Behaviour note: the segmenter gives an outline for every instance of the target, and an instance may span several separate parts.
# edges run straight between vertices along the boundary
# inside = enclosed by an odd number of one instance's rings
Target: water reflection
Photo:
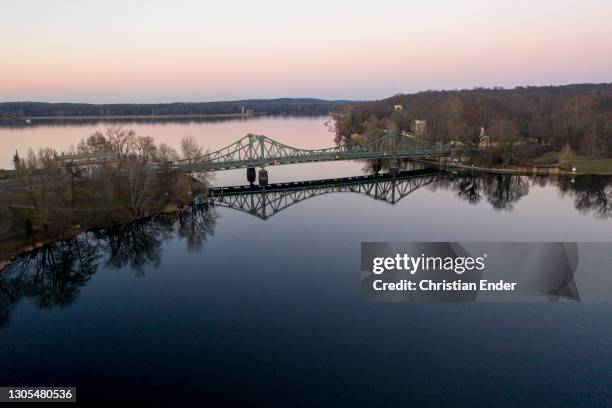
[[[201,250],[207,242],[209,237],[214,235],[214,230],[216,223],[216,216],[214,216],[212,210],[208,209],[204,210],[200,209],[195,211],[184,211],[178,214],[178,236],[186,241],[186,245],[189,252],[195,252]]]
[[[479,204],[484,198],[495,210],[502,210],[511,211],[514,204],[529,193],[529,180],[527,177],[508,174],[488,174],[466,173],[460,173],[451,175],[435,185],[433,188],[448,189],[455,191],[458,198],[471,204]]]
[[[13,306],[23,298],[30,298],[41,308],[70,305],[78,296],[80,291],[102,264],[108,268],[129,268],[138,276],[144,276],[146,267],[156,268],[161,264],[164,242],[176,237],[183,240],[189,252],[201,251],[214,233],[218,216],[216,206],[231,208],[265,220],[293,205],[324,194],[348,192],[365,195],[378,201],[394,205],[420,189],[453,191],[458,199],[474,205],[485,202],[498,211],[512,211],[516,203],[528,194],[531,186],[555,186],[562,197],[573,197],[575,208],[583,214],[590,214],[598,218],[612,218],[612,177],[592,176],[571,178],[559,177],[530,177],[511,175],[463,173],[453,174],[434,172],[427,170],[411,170],[396,175],[360,176],[350,178],[270,185],[267,192],[255,187],[244,186],[214,197],[215,206],[199,208],[186,207],[176,214],[161,214],[148,219],[110,228],[83,233],[71,239],[58,242],[19,257],[0,274],[0,327],[7,325]]]
[[[236,210],[255,216],[264,220],[302,201],[323,195],[335,193],[353,193],[362,195],[391,204],[396,204],[412,193],[425,186],[445,179],[445,174],[435,170],[425,169],[401,171],[397,174],[387,174],[363,176],[273,184],[263,188],[259,186],[241,186],[210,189],[211,197],[209,202],[215,205]]]
[[[19,257],[0,274],[0,327],[7,325],[11,309],[22,298],[32,298],[38,307],[43,308],[69,305],[77,298],[80,290],[96,272],[101,263],[110,268],[122,268],[128,266],[138,276],[144,276],[144,269],[148,266],[156,268],[160,265],[162,257],[162,243],[172,238],[176,234],[185,239],[189,250],[200,250],[213,232],[217,215],[214,209],[186,207],[176,214],[161,214],[150,218],[111,228],[82,233],[71,239],[57,242]]]
[[[584,214],[591,214],[599,218],[608,218],[612,216],[612,177],[606,176],[557,177],[543,176],[536,176],[530,177],[507,174],[493,174],[460,173],[449,175],[431,186],[432,190],[441,189],[450,189],[456,192],[456,197],[471,204],[478,204],[484,199],[495,209],[501,211],[512,211],[516,203],[523,197],[528,195],[530,186],[544,187],[551,185],[557,188],[562,197],[574,197],[575,208]]]
[[[574,203],[576,208],[583,214],[592,214],[599,218],[608,218],[612,216],[612,177],[596,176],[591,175],[575,178],[576,179],[563,178],[559,180],[558,186],[563,196],[569,195],[574,197]]]
[[[266,219],[299,202],[325,194],[348,192],[360,194],[391,204],[396,204],[413,192],[426,186],[433,192],[440,190],[454,191],[458,199],[474,205],[481,203],[484,199],[496,211],[512,211],[516,203],[529,194],[530,186],[544,187],[551,185],[558,188],[561,196],[574,196],[575,208],[586,215],[590,213],[599,218],[607,218],[612,216],[612,176],[555,177],[545,176],[536,176],[530,177],[511,174],[476,173],[470,172],[446,173],[424,169],[402,171],[395,176],[388,174],[339,178],[334,179],[273,184],[265,189],[255,186],[240,186],[213,189],[215,205],[241,211],[262,219]]]
[[[72,239],[58,242],[21,257],[0,274],[0,325],[5,324],[9,314],[10,307],[22,297],[34,298],[37,305],[42,308],[67,305],[73,302],[79,293],[80,287],[86,284],[97,269],[100,256],[97,245],[91,243],[85,233]]]

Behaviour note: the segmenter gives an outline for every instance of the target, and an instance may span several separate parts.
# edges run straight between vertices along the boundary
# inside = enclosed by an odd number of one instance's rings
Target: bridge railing
[[[56,155],[55,159],[65,165],[70,164],[78,165],[95,164],[99,163],[116,161],[121,160],[120,156],[114,153],[110,152],[101,152],[99,153],[75,154],[68,154]]]

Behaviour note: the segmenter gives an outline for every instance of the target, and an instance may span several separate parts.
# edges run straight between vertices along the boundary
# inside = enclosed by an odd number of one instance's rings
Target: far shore
[[[234,113],[230,114],[189,114],[149,115],[79,115],[63,116],[59,115],[49,116],[30,116],[8,117],[0,117],[0,120],[50,120],[61,120],[66,119],[70,120],[81,119],[85,119],[89,120],[94,119],[141,119],[154,118],[158,119],[169,118],[213,118],[236,117],[250,117],[265,114],[263,113]]]

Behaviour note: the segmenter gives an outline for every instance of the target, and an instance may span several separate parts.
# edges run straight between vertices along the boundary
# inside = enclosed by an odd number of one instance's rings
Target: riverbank
[[[12,237],[0,239],[0,273],[18,257],[34,251],[56,242],[73,238],[81,233],[91,231],[114,227],[120,225],[125,225],[133,222],[145,220],[161,214],[174,214],[191,204],[187,199],[176,203],[167,204],[162,208],[156,211],[145,211],[141,216],[127,216],[124,214],[106,222],[90,223],[86,225],[76,224],[71,225],[61,230],[59,234],[50,234],[40,233],[31,237],[25,237],[23,232],[16,234]]]
[[[32,177],[30,181],[19,179],[14,181],[19,188],[0,191],[0,271],[18,255],[34,250],[52,242],[72,237],[82,231],[94,228],[103,228],[124,224],[157,214],[174,212],[191,202],[195,194],[206,194],[206,185],[193,180],[187,175],[170,170],[148,175],[146,167],[134,168],[130,171],[129,166],[125,171],[109,168],[93,179],[74,181],[61,177],[54,179]]]

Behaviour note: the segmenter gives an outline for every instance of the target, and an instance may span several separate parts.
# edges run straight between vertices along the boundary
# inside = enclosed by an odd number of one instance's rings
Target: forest
[[[302,98],[281,98],[277,99],[258,99],[231,101],[205,102],[188,102],[149,104],[100,104],[66,103],[24,102],[10,102],[0,103],[0,118],[15,118],[69,116],[100,116],[157,115],[200,115],[239,114],[249,111],[260,114],[281,115],[326,115],[330,112],[336,112],[352,101]]]
[[[336,134],[338,142],[350,140],[353,135],[366,133],[374,129],[386,129],[392,132],[415,132],[415,120],[427,121],[421,135],[426,142],[455,145],[467,151],[475,162],[491,164],[519,164],[532,161],[550,164],[559,159],[554,152],[570,157],[588,159],[606,159],[612,156],[612,84],[577,84],[564,86],[518,87],[513,89],[495,88],[477,88],[470,90],[429,91],[412,94],[398,94],[389,98],[346,107],[336,120]]]

